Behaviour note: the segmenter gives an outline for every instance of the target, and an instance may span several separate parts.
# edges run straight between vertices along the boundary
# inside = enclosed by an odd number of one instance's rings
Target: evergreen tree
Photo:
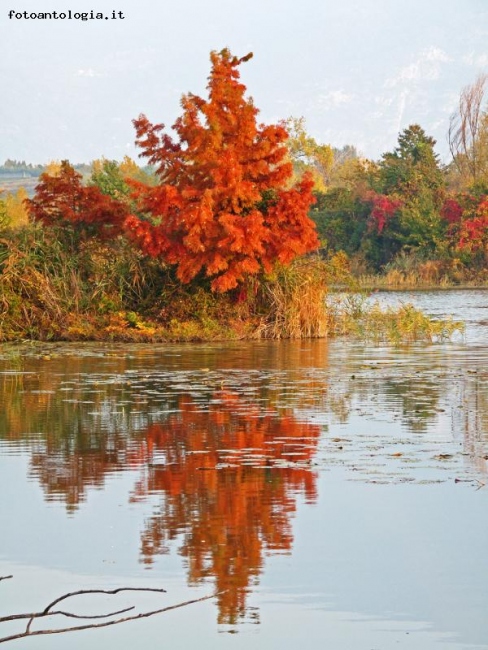
[[[386,195],[392,196],[402,202],[397,221],[391,221],[390,228],[394,229],[396,239],[403,247],[431,254],[438,250],[445,235],[445,221],[439,216],[445,195],[445,174],[438,157],[434,150],[435,140],[426,134],[420,126],[415,124],[408,127],[399,135],[398,144],[394,151],[384,154],[379,166],[379,190]]]

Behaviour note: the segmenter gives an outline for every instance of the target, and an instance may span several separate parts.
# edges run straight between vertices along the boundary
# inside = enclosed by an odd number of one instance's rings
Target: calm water
[[[68,604],[71,612],[96,614],[135,605],[140,612],[219,592],[214,598],[138,622],[97,630],[13,641],[18,648],[94,650],[172,647],[290,649],[300,643],[337,650],[435,650],[488,649],[488,291],[379,295],[384,302],[412,301],[436,316],[450,314],[467,322],[466,335],[448,344],[399,348],[368,346],[344,340],[159,346],[34,345],[0,346],[0,576],[14,575],[0,583],[0,614],[39,610],[58,595],[81,588],[164,587],[165,595],[130,594],[108,597],[88,596]],[[19,626],[0,626],[0,637],[18,630]]]

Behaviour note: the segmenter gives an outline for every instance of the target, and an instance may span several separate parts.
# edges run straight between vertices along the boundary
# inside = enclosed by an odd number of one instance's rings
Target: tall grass
[[[60,331],[67,316],[78,310],[79,286],[79,275],[71,257],[67,256],[60,243],[53,241],[47,242],[44,231],[39,228],[21,229],[15,236],[5,234],[0,240],[1,289],[0,296],[0,336],[2,340],[19,337],[51,338]],[[54,267],[56,272],[52,273]]]
[[[357,278],[359,286],[366,289],[379,289],[406,290],[432,288],[445,288],[455,286],[488,286],[488,270],[484,268],[476,268],[463,264],[461,260],[457,258],[431,260],[419,258],[415,253],[408,254],[402,253],[386,266],[383,272],[379,274],[360,274]]]
[[[365,341],[380,342],[386,342],[398,345],[416,342],[439,342],[449,340],[455,332],[464,333],[464,325],[451,319],[443,320],[432,319],[409,303],[402,304],[398,307],[382,306],[377,302],[370,304],[364,294],[350,294],[340,299],[329,297],[328,304],[332,334],[351,336]]]
[[[287,267],[278,267],[272,275],[250,279],[246,285],[222,296],[210,292],[208,278],[202,277],[188,285],[182,285],[177,279],[173,268],[138,253],[123,239],[106,242],[73,238],[72,234],[32,225],[27,227],[0,231],[0,341],[25,339],[40,340],[196,341],[241,338],[294,339],[325,337],[333,335],[350,335],[369,340],[388,340],[396,343],[417,340],[441,340],[453,333],[459,325],[433,321],[411,306],[383,310],[377,305],[371,306],[350,291],[345,301],[339,302],[328,291],[329,285],[352,286],[346,257],[338,255],[328,261],[312,256],[299,259]]]
[[[329,271],[327,263],[317,258],[302,258],[288,267],[281,267],[271,276],[266,278],[260,283],[257,293],[258,310],[262,314],[253,333],[253,338],[270,338],[274,339],[287,338],[293,339],[327,337],[329,330],[329,319],[326,307]]]
[[[25,338],[42,340],[80,338],[96,338],[101,332],[109,314],[132,309],[148,299],[147,292],[154,289],[155,272],[148,273],[148,265],[121,241],[109,245],[95,241],[82,242],[74,249],[51,231],[40,226],[30,226],[13,231],[5,230],[0,234],[0,340],[9,340]]]

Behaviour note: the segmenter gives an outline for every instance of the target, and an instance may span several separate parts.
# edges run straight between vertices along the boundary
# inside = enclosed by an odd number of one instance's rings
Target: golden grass
[[[408,302],[396,307],[385,307],[376,302],[368,304],[364,296],[358,294],[348,296],[343,300],[334,302],[333,297],[329,302],[329,306],[331,321],[331,331],[337,335],[346,335],[366,341],[391,343],[396,345],[417,342],[439,342],[449,340],[455,332],[464,333],[464,324],[451,319],[443,320],[434,320]]]
[[[327,261],[313,255],[299,259],[287,267],[279,267],[269,276],[251,278],[246,285],[228,294],[212,294],[204,277],[189,285],[179,284],[172,268],[138,253],[122,240],[105,243],[93,240],[73,242],[51,230],[36,226],[0,232],[0,341],[28,340],[111,340],[132,342],[171,341],[208,341],[239,338],[296,339],[346,335],[372,340],[387,340],[394,343],[442,340],[460,328],[457,323],[433,321],[410,305],[404,305],[397,309],[381,309],[378,305],[368,306],[362,297],[350,290],[341,305],[328,293],[330,284],[352,287],[347,258],[339,255]]]
[[[327,263],[317,258],[302,258],[290,266],[281,268],[272,276],[264,279],[259,286],[258,299],[260,310],[264,312],[253,334],[253,338],[269,338],[274,339],[289,338],[293,339],[326,337],[329,332],[329,319],[326,307],[326,299],[328,291],[328,278],[329,272]]]
[[[406,257],[400,259],[397,264],[393,263],[382,274],[360,274],[357,278],[358,286],[363,289],[413,290],[417,289],[462,287],[483,287],[488,286],[488,269],[483,268],[477,269],[465,266],[458,258],[447,260],[429,260],[421,262],[415,262]]]

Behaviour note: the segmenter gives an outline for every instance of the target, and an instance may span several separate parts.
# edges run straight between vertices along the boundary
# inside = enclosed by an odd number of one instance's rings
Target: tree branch
[[[118,593],[131,591],[136,592],[166,593],[166,590],[158,588],[121,587],[113,590],[95,589],[80,590],[67,593],[50,602],[42,611],[22,614],[16,614],[8,616],[0,617],[0,623],[28,619],[25,631],[0,638],[0,644],[29,636],[35,636],[71,632],[104,627],[149,617],[175,609],[213,598],[221,592],[149,611],[124,617],[119,616],[133,610],[134,606],[104,614],[96,615],[81,615],[61,610],[53,610],[54,606],[69,598],[81,595],[96,594],[114,595]],[[69,618],[92,620],[104,619],[115,616],[120,617],[113,620],[62,628],[45,629],[32,631],[31,626],[34,621],[39,619],[54,616],[61,616]],[[0,577],[0,580],[12,578],[12,576]]]

